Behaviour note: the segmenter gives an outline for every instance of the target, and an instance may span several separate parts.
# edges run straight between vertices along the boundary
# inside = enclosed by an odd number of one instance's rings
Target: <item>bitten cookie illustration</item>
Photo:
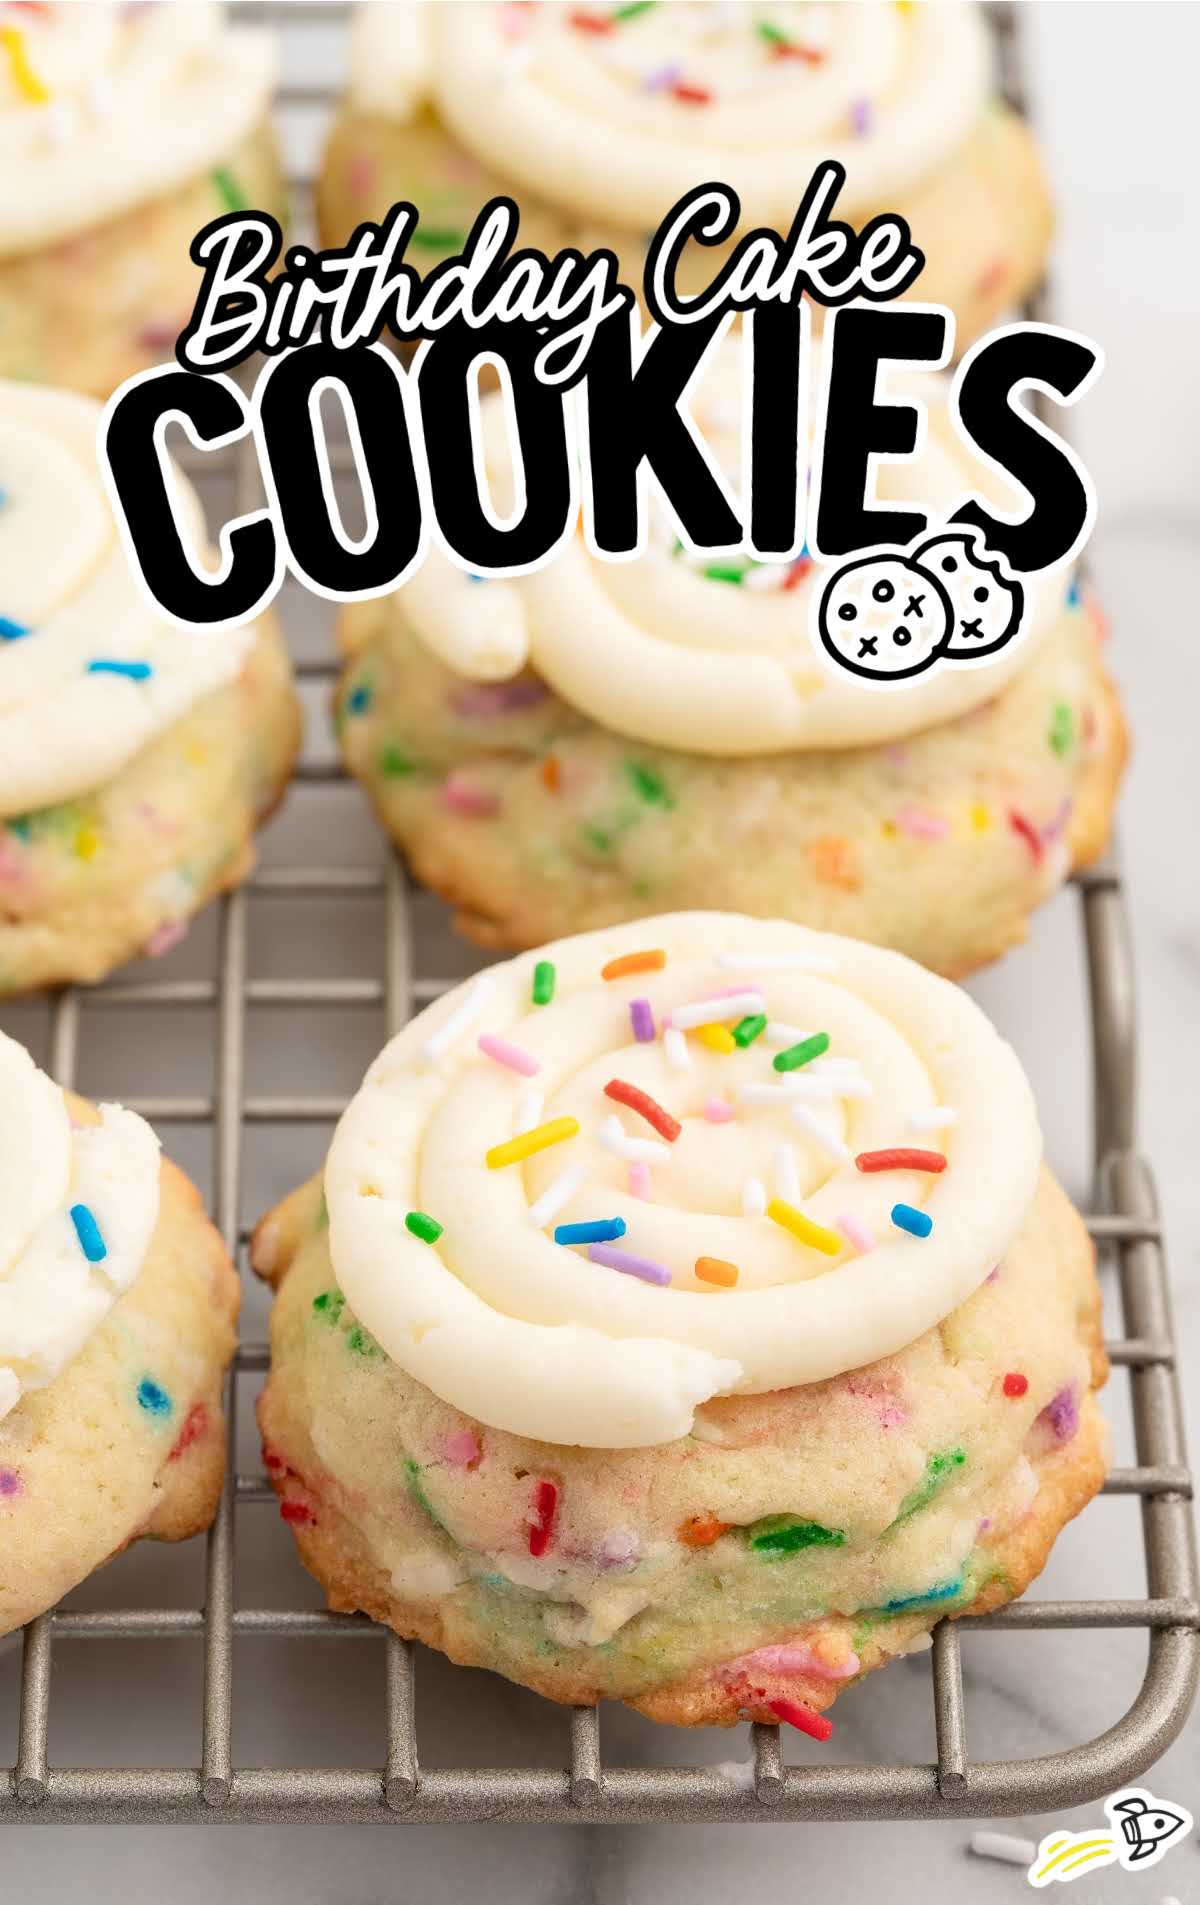
[[[1009,575],[1002,559],[988,552],[977,530],[947,530],[923,542],[914,552],[914,560],[938,579],[952,603],[951,633],[943,652],[947,657],[975,659],[995,653],[1013,639],[1020,630],[1026,597],[1022,585]]]
[[[943,653],[956,628],[955,607],[947,590],[933,574],[898,551],[876,551],[835,570],[822,592],[818,608],[818,629],[823,646],[839,666],[868,679],[884,682],[903,681],[923,672]]]

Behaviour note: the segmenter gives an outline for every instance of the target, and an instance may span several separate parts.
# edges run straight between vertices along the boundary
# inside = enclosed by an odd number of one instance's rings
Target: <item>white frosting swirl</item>
[[[273,35],[226,25],[219,6],[173,0],[172,4],[131,5],[68,2],[31,8],[0,6],[0,175],[9,188],[0,193],[0,256],[37,249],[66,239],[186,185],[230,154],[267,110],[277,71]]]
[[[134,583],[99,476],[94,445],[101,407],[86,398],[30,385],[0,382],[0,816],[18,815],[97,788],[202,698],[236,677],[255,638],[248,627],[186,632],[156,617]],[[204,547],[203,517],[195,493],[179,478],[194,546]]]
[[[145,1121],[116,1105],[100,1106],[100,1123],[73,1128],[63,1094],[16,1042],[0,1033],[0,1418],[9,1412],[24,1391],[45,1387],[76,1355],[139,1273],[157,1220],[159,1201],[158,1141]]]
[[[660,3],[618,20],[608,3],[515,5],[364,5],[359,12],[352,52],[352,99],[363,110],[403,119],[429,95],[465,149],[510,181],[573,214],[620,227],[650,231],[679,196],[706,179],[730,183],[740,194],[744,224],[787,228],[803,185],[821,160],[837,159],[848,173],[839,208],[850,214],[878,208],[921,182],[965,139],[984,105],[989,82],[986,32],[975,8],[960,3],[899,6],[867,0],[852,5]]]
[[[696,1404],[717,1393],[757,1393],[827,1378],[903,1348],[965,1301],[1014,1240],[1034,1196],[1042,1146],[1031,1092],[1015,1056],[965,994],[899,955],[783,922],[698,912],[664,917],[574,938],[499,966],[430,1007],[386,1047],[339,1124],[324,1172],[334,1272],[352,1310],[395,1362],[445,1400],[494,1426],[559,1443],[601,1447],[646,1446],[687,1434]],[[769,1028],[745,1049],[718,1053],[693,1036],[663,1037],[667,1014],[733,986],[761,990]],[[627,1177],[630,1139],[656,1141],[649,1125],[604,1094],[614,1077],[645,1091],[683,1124],[679,1138],[654,1154],[648,1198],[632,1194]],[[617,1246],[670,1272],[662,1288],[604,1266],[553,1240],[554,1224],[610,1219],[627,1224]],[[826,1256],[765,1215],[745,1215],[747,1185],[757,1182],[827,1230],[859,1239]],[[530,1119],[577,1118],[580,1134],[508,1167],[489,1169],[485,1154],[523,1130]],[[949,1159],[943,1173],[859,1170],[855,1155],[897,1145],[929,1147]],[[791,1073],[773,1067],[782,1043],[821,1030],[829,1036],[828,1054]],[[600,972],[610,959],[647,947],[665,952],[664,968],[606,981]],[[541,1067],[533,1083],[477,1046],[480,1033],[508,1041]],[[736,1288],[708,1288],[694,1267],[706,1255],[738,1266]],[[924,1210],[934,1227],[924,1240],[902,1232],[890,1219],[897,1202]],[[531,1004],[531,977],[539,958],[557,967],[553,1003]],[[636,997],[650,1001],[657,1036],[636,1040],[629,1006]],[[419,1210],[445,1227],[432,1245],[409,1233],[405,1216]],[[567,1171],[566,1197],[552,1219],[530,1208]],[[710,1099],[736,1109],[715,1123]],[[741,1016],[737,1000],[711,1014]]]
[[[660,746],[727,757],[886,743],[961,715],[989,700],[1026,665],[1063,610],[1067,579],[1061,571],[1029,580],[1024,633],[986,666],[933,669],[881,694],[828,663],[811,631],[811,597],[828,572],[812,565],[799,582],[786,571],[731,558],[732,568],[746,571],[741,584],[711,577],[731,564],[682,556],[664,517],[642,559],[618,563],[597,560],[578,535],[548,567],[525,577],[477,584],[434,548],[403,590],[404,611],[418,636],[446,665],[470,679],[503,680],[530,663],[565,701],[612,732]],[[950,422],[945,380],[896,372],[880,376],[885,397],[919,399],[928,407],[929,431],[924,450],[910,462],[882,462],[876,486],[881,499],[917,501],[945,513],[973,489],[1011,505],[994,472],[970,457]],[[741,452],[741,345],[731,340],[718,352],[690,404],[691,415],[736,492]],[[502,396],[493,392],[481,405],[489,483],[501,511],[511,505],[511,466]]]

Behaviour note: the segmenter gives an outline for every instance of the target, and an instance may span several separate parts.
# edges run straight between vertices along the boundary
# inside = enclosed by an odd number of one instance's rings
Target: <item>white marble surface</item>
[[[1200,305],[1196,207],[1195,69],[1200,52],[1200,15],[1194,5],[1056,3],[1022,8],[1032,48],[1037,104],[1063,214],[1056,270],[1059,315],[1104,342],[1109,368],[1077,425],[1102,501],[1093,563],[1117,632],[1116,659],[1138,740],[1121,822],[1137,931],[1143,1019],[1142,1128],[1165,1201],[1180,1333],[1191,1371],[1200,1370],[1200,1173],[1196,1168],[1195,1060],[1200,1036],[1200,891],[1196,856],[1197,768],[1200,384],[1194,362]],[[987,1905],[1023,1895],[1020,1871],[967,1859],[968,1825],[945,1821],[903,1825],[644,1828],[86,1828],[9,1831],[0,1854],[0,1898],[36,1905],[81,1896],[110,1905],[150,1888],[192,1905],[226,1894],[274,1905],[369,1905],[418,1896],[432,1905],[482,1892],[498,1901],[714,1905],[745,1893],[850,1899],[885,1891],[893,1905],[956,1895]],[[964,1644],[970,1738],[977,1755],[1043,1753],[1103,1730],[1123,1712],[1138,1684],[1144,1644],[1138,1637],[978,1635]],[[59,1643],[51,1753],[58,1763],[196,1763],[200,1652],[181,1641],[150,1646]],[[239,1645],[235,1755],[240,1763],[377,1763],[380,1756],[380,1656],[373,1643],[295,1649],[295,1642],[246,1642]],[[1088,1134],[1081,949],[1072,895],[1045,911],[1029,944],[973,988],[1021,1051],[1038,1089],[1051,1159],[1081,1196],[1087,1189]],[[429,1764],[497,1760],[561,1765],[566,1731],[560,1717],[521,1691],[422,1655],[418,1670],[422,1749]],[[351,1088],[381,1035],[377,1016],[366,1012],[313,1017],[281,1047],[279,1020],[252,1025],[251,1089],[283,1090],[320,1075],[322,1091]],[[837,1709],[839,1757],[933,1756],[927,1663],[913,1660],[846,1696]],[[354,903],[315,936],[290,902],[255,903],[251,952],[257,972],[371,971],[378,956],[377,918]],[[1141,1590],[1135,1504],[1101,1501],[1061,1541],[1039,1591],[1052,1595]],[[270,857],[294,861],[338,852],[370,864],[380,849],[356,795],[297,793],[271,835]],[[137,1548],[73,1597],[85,1607],[195,1602],[201,1580],[202,1548]],[[276,1517],[244,1510],[238,1586],[244,1604],[317,1604]],[[604,1715],[604,1752],[640,1763],[746,1756],[747,1737],[679,1736],[617,1712]],[[88,1025],[82,1085],[115,1094],[147,1089],[135,1024],[118,1011]],[[260,1132],[250,1145],[244,1207],[252,1216],[318,1158],[322,1134]],[[1090,1905],[1200,1897],[1196,1847],[1186,1845],[1138,1882],[1108,1870],[1077,1889]],[[171,1059],[153,1090],[202,1090],[211,1058],[198,1020],[166,1017]],[[1154,1790],[1195,1804],[1200,1760],[1195,1725],[1152,1775]],[[0,1763],[12,1762],[16,1659],[0,1649]],[[211,921],[177,954],[179,972],[206,970]],[[203,1175],[210,1160],[195,1133],[170,1136],[181,1162]],[[43,1021],[38,1007],[6,1010],[0,1023],[35,1039]],[[1121,1374],[1111,1389],[1119,1459],[1129,1459]],[[1154,242],[1155,283],[1134,281],[1134,246]],[[1016,1832],[1096,1821],[1095,1806],[1073,1817],[1011,1823]],[[261,1334],[264,1303],[250,1294],[246,1333]]]

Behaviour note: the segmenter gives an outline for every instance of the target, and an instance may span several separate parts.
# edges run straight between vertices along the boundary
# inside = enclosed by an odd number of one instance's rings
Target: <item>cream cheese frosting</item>
[[[268,109],[277,67],[273,35],[227,24],[218,5],[185,3],[134,5],[60,3],[28,8],[0,4],[0,174],[9,186],[0,196],[0,257],[56,244],[183,186],[229,155]]]
[[[16,1042],[0,1033],[0,1419],[12,1410],[24,1392],[46,1386],[74,1358],[139,1274],[157,1220],[159,1200],[158,1140],[144,1120],[116,1105],[100,1106],[98,1124],[73,1126],[63,1094]]]
[[[455,672],[473,680],[506,680],[530,664],[565,701],[612,732],[656,745],[725,757],[888,743],[963,714],[991,699],[1022,669],[1051,631],[1064,608],[1069,578],[1063,570],[1029,578],[1024,633],[997,657],[978,666],[933,669],[881,694],[828,663],[812,630],[812,602],[826,571],[803,560],[789,568],[736,558],[692,558],[682,551],[662,511],[643,557],[625,563],[593,557],[579,533],[547,567],[525,577],[477,582],[434,547],[403,589],[404,613],[425,645]],[[881,376],[883,396],[920,398],[929,412],[928,438],[914,460],[883,462],[875,483],[880,500],[919,502],[946,513],[973,490],[1011,506],[993,471],[971,456],[950,423],[947,381],[895,372]],[[739,344],[729,340],[718,352],[688,406],[698,428],[736,491],[741,451]],[[481,403],[487,475],[498,509],[511,504],[511,468],[502,396],[492,392]]]
[[[959,1],[905,7],[865,0],[852,5],[675,3],[634,9],[570,3],[416,5],[361,6],[352,42],[351,101],[358,109],[403,121],[431,100],[467,151],[506,179],[576,215],[627,229],[651,229],[676,200],[702,180],[719,179],[739,192],[744,224],[787,228],[804,184],[820,160],[836,159],[847,169],[839,208],[850,215],[878,208],[928,177],[966,137],[984,105],[989,84],[987,34],[976,9]]]
[[[248,628],[185,631],[157,618],[134,583],[101,481],[94,448],[101,407],[84,397],[24,384],[0,382],[0,816],[16,816],[94,789],[105,782],[200,699],[238,676],[254,638]],[[196,494],[178,477],[194,545],[203,547],[203,520]]]
[[[1020,1231],[1035,1192],[1042,1146],[1030,1089],[1015,1056],[965,994],[899,955],[783,922],[693,912],[577,937],[496,967],[430,1006],[385,1048],[337,1128],[324,1175],[334,1273],[352,1311],[395,1362],[445,1400],[492,1426],[562,1444],[608,1447],[655,1445],[688,1434],[696,1406],[713,1395],[758,1393],[824,1379],[897,1351],[940,1322],[980,1284]],[[616,1234],[599,1248],[554,1240],[559,1224],[609,1224]],[[666,1134],[629,1106],[627,1086],[667,1112]],[[925,1162],[893,1168],[873,1154],[915,1146]],[[729,1288],[708,1281],[705,1259],[737,1272]],[[611,962],[649,951],[625,974]]]

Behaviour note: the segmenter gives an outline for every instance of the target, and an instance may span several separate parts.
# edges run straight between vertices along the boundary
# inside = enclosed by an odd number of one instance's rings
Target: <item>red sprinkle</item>
[[[921,1149],[900,1147],[861,1153],[857,1155],[855,1161],[858,1169],[864,1173],[878,1172],[896,1169],[907,1169],[937,1174],[945,1170],[948,1161],[943,1154]]]
[[[772,53],[775,58],[798,58],[811,65],[818,65],[823,63],[825,56],[823,52],[814,48],[793,42],[784,41],[773,44]]]
[[[767,1703],[771,1711],[781,1720],[795,1727],[802,1732],[821,1742],[828,1740],[833,1730],[833,1723],[807,1705],[784,1699],[771,1699]]]
[[[178,1438],[169,1455],[169,1461],[175,1462],[183,1455],[185,1451],[206,1434],[209,1422],[207,1408],[203,1402],[196,1402],[190,1409],[185,1419]]]
[[[570,25],[579,30],[599,35],[610,33],[614,26],[613,18],[581,11],[574,11],[569,17]]]
[[[813,567],[812,558],[802,556],[792,564],[782,586],[784,593],[793,590],[804,580]]]
[[[286,1523],[302,1525],[314,1523],[316,1518],[312,1508],[305,1502],[294,1499],[286,1499],[280,1502],[280,1516]]]
[[[685,83],[679,82],[671,88],[671,96],[684,103],[702,105],[711,103],[713,95],[708,89]]]
[[[613,1078],[604,1088],[605,1095],[630,1109],[642,1117],[668,1142],[674,1143],[681,1134],[682,1126],[680,1122],[648,1094],[639,1088],[623,1080]]]
[[[1010,827],[1027,845],[1035,861],[1039,863],[1043,856],[1043,843],[1038,832],[1029,820],[1016,810],[1010,810],[1008,816]]]
[[[558,1488],[553,1482],[542,1480],[535,1485],[533,1506],[535,1519],[530,1528],[528,1544],[530,1555],[539,1559],[548,1549],[556,1515],[558,1500]]]
[[[1029,1384],[1028,1378],[1021,1372],[1009,1372],[1003,1378],[1003,1392],[1006,1397],[1015,1399],[1024,1396],[1028,1390]]]
[[[263,1453],[263,1460],[265,1467],[271,1470],[283,1469],[285,1465],[282,1457],[272,1450],[264,1446]]]

